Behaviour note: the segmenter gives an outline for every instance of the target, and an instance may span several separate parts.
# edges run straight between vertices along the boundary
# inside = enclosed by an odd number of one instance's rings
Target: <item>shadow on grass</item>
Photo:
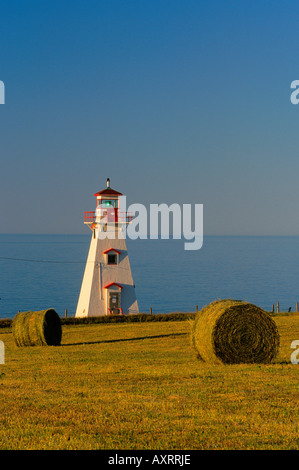
[[[155,339],[160,338],[173,337],[185,335],[188,335],[188,333],[174,333],[170,334],[167,334],[151,336],[147,336],[130,338],[113,339],[109,340],[91,341],[90,342],[86,341],[87,342],[69,343],[61,344],[61,346],[71,346],[82,345],[97,344],[112,343],[121,342],[132,341],[136,341],[148,339]]]

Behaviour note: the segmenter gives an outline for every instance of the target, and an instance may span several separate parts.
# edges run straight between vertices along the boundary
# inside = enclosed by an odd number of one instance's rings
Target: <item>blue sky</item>
[[[299,34],[299,6],[297,1],[272,0],[248,1],[175,0],[127,1],[114,0],[52,1],[13,0],[0,2],[0,79],[5,83],[6,103],[0,106],[0,233],[86,233],[87,229],[83,224],[83,211],[95,209],[94,193],[105,187],[107,177],[111,178],[111,186],[125,194],[129,203],[202,203],[204,207],[204,234],[263,235],[299,235],[298,198],[299,155],[298,144],[299,107],[290,103],[291,82],[299,78],[298,44]]]

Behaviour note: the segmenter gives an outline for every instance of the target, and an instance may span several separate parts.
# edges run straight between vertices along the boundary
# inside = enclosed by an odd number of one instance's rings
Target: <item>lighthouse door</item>
[[[110,292],[109,295],[109,304],[108,304],[111,314],[117,314],[121,313],[120,308],[120,293],[118,292]]]

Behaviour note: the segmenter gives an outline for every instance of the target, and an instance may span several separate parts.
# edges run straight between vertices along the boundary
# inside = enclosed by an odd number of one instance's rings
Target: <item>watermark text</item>
[[[299,362],[299,340],[294,340],[293,342],[292,340],[291,347],[293,349],[295,349],[291,355],[290,359],[292,364],[298,364]]]
[[[293,80],[291,83],[290,88],[295,90],[291,93],[290,97],[290,100],[292,104],[297,105],[299,102],[299,80]]]
[[[0,80],[0,104],[5,104],[5,87],[4,82]]]
[[[132,240],[141,239],[171,239],[185,239],[184,250],[199,250],[203,244],[203,204],[183,204],[182,207],[176,203],[168,205],[164,203],[158,204],[149,204],[149,211],[143,204],[135,203],[126,208],[126,195],[119,198],[119,207],[109,209],[101,207],[96,208],[95,223],[98,238],[102,239],[106,238],[115,239],[116,227],[122,224],[127,227],[124,232],[124,236]]]
[[[137,468],[146,467],[150,465],[173,465],[182,467],[183,466],[191,464],[191,458],[190,454],[175,454],[170,453],[164,454],[154,454],[151,458],[151,455],[144,454],[144,456],[139,456],[135,455],[129,456],[121,454],[115,454],[108,458],[108,465],[120,465],[133,466]]]
[[[0,341],[0,364],[5,364],[5,347],[3,341]]]

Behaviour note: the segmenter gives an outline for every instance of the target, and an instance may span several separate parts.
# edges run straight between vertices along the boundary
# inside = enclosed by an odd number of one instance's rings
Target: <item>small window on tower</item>
[[[107,264],[110,265],[116,265],[117,263],[117,254],[108,254],[107,260]]]

